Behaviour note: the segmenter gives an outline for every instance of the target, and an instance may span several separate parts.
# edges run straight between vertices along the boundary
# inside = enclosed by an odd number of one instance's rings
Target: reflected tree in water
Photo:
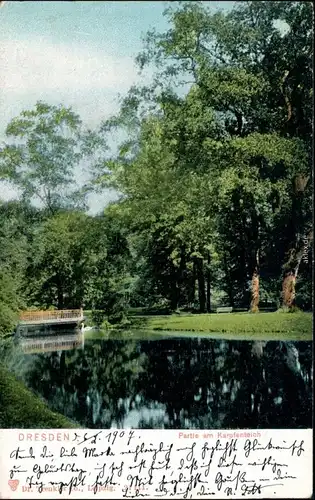
[[[14,365],[15,372],[34,390],[46,399],[51,407],[86,427],[95,428],[119,427],[196,429],[310,427],[312,423],[312,359],[311,342],[289,342],[231,341],[194,338],[172,338],[154,341],[114,339],[86,342],[84,349],[20,357],[18,362],[16,354]]]
[[[135,396],[134,391],[135,383],[141,373],[144,358],[135,342],[113,341],[87,343],[84,350],[60,351],[32,356],[33,362],[23,377],[26,383],[37,393],[46,399],[52,408],[75,420],[85,427],[109,427],[114,423],[118,428],[123,426],[124,418],[129,408],[127,401]]]
[[[165,406],[168,418],[167,428],[257,428],[306,427],[311,425],[311,383],[312,379],[311,350],[309,343],[278,342],[210,341],[202,339],[175,340],[168,343],[169,350],[159,350],[149,345],[146,351],[149,359],[148,370],[144,373],[147,378],[143,397],[162,402]]]

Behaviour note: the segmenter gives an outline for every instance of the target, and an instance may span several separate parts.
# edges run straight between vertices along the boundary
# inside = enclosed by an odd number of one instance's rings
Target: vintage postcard
[[[310,2],[120,1],[16,2],[0,1],[0,498],[137,498],[246,498],[310,498],[312,494],[312,396],[313,374],[312,342],[313,192],[312,186],[313,96],[313,9]]]

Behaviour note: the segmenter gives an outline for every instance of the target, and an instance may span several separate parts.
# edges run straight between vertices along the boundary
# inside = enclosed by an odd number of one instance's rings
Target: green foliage
[[[45,429],[54,428],[78,428],[77,424],[66,418],[63,415],[52,412],[43,401],[24,386],[22,382],[18,380],[2,366],[0,366],[0,428],[41,428]]]
[[[84,205],[84,191],[80,190],[76,184],[74,170],[83,158],[91,158],[97,149],[104,144],[96,133],[84,130],[80,118],[71,109],[62,105],[52,106],[39,101],[33,110],[22,111],[19,116],[13,119],[6,128],[6,135],[8,140],[0,152],[0,178],[4,178],[21,191],[23,199],[40,202],[43,207],[53,213],[61,207],[76,207]]]
[[[128,244],[120,229],[113,219],[102,217],[91,217],[82,212],[60,209],[56,214],[48,214],[43,210],[36,210],[21,202],[8,202],[0,205],[0,218],[2,222],[0,231],[1,285],[0,309],[1,313],[1,335],[10,332],[16,323],[18,310],[26,307],[36,309],[69,308],[89,307],[102,310],[106,317],[111,314],[122,316],[124,309],[128,306],[130,279],[128,275]]]
[[[7,334],[13,333],[14,330],[17,323],[18,315],[18,310],[21,305],[21,301],[20,297],[18,293],[18,284],[16,278],[7,271],[0,269],[0,339]]]
[[[300,308],[297,306],[295,305],[289,309],[289,313],[297,313],[301,312]]]
[[[310,221],[311,191],[309,187],[311,122],[310,117],[312,33],[311,8],[308,2],[248,2],[238,5],[228,14],[212,14],[205,4],[185,2],[166,10],[165,14],[170,22],[170,29],[164,33],[149,32],[146,38],[144,51],[137,58],[140,69],[153,65],[156,71],[153,87],[132,88],[123,103],[119,115],[107,121],[101,130],[106,134],[112,128],[134,133],[130,144],[123,142],[118,155],[109,161],[105,175],[98,180],[105,185],[118,189],[123,198],[114,209],[138,240],[134,249],[138,261],[135,271],[139,274],[134,305],[149,305],[147,294],[155,301],[167,300],[173,310],[180,304],[193,304],[197,292],[200,310],[211,307],[210,300],[211,290],[225,293],[231,305],[248,306],[250,299],[250,284],[255,268],[259,270],[265,288],[271,289],[274,303],[280,298],[282,269],[294,269],[298,261],[297,253]],[[279,31],[279,22],[286,23],[286,32]],[[297,288],[297,301],[301,296],[302,288]],[[273,287],[277,283],[277,300]]]
[[[32,229],[41,219],[39,212],[28,204],[13,201],[4,203],[0,201],[0,305],[0,336],[6,333],[12,333],[16,324],[18,315],[18,310],[24,307],[25,303],[24,288],[25,275],[28,263],[30,244],[32,240]]]
[[[26,271],[28,280],[25,289],[25,293],[29,305],[38,303],[45,308],[52,306],[59,308],[76,308],[83,307],[102,311],[102,316],[107,315],[121,313],[128,302],[124,303],[126,274],[128,269],[125,258],[128,254],[127,244],[119,229],[108,218],[88,216],[82,212],[64,211],[53,215],[34,230],[32,245],[33,254]]]
[[[102,324],[105,318],[105,314],[104,311],[92,310],[91,315],[91,319],[93,323],[94,324],[98,327],[100,327]]]
[[[201,332],[217,338],[311,340],[312,315],[302,312],[312,310],[312,189],[313,11],[310,2],[250,2],[236,2],[229,13],[212,13],[206,2],[178,2],[165,11],[170,27],[165,33],[148,32],[143,52],[136,58],[140,69],[154,68],[153,84],[141,87],[133,86],[123,100],[118,114],[107,119],[98,130],[86,129],[77,114],[64,105],[52,106],[39,101],[33,110],[23,111],[7,125],[5,143],[0,150],[0,180],[5,180],[21,192],[18,202],[0,203],[0,338],[12,332],[20,309],[86,308],[92,311],[87,320],[104,329],[97,335],[110,337],[113,329],[143,328],[164,332]],[[76,391],[102,403],[92,425],[104,427],[123,420],[124,410],[119,401],[132,397],[148,359],[137,350],[131,333],[127,344],[119,344],[116,331],[111,352],[96,343],[91,344],[88,354],[80,352],[36,358],[31,373],[23,360],[18,368],[27,373],[37,391],[51,395],[51,373],[63,382],[59,389],[64,395],[74,386]],[[0,427],[71,427],[72,423],[53,413],[0,367]],[[107,206],[102,216],[90,216],[84,211],[87,193],[104,188],[114,188],[120,196],[118,201]],[[258,313],[257,303],[250,308],[257,313],[183,315],[182,310],[210,312],[222,304],[248,310],[253,296],[252,281],[259,289],[261,305],[283,313]],[[156,386],[156,366],[153,361],[145,387],[164,397],[165,373],[176,372],[176,389],[185,400],[184,371],[174,360],[163,374],[164,380]],[[281,298],[282,283],[288,274],[297,276],[295,301],[288,307]],[[87,425],[92,406],[74,396],[69,412]],[[84,159],[94,180],[80,189],[76,184],[75,176]],[[154,317],[125,317],[130,306],[161,315]],[[110,154],[106,146],[112,132],[121,140],[116,153]],[[216,365],[207,358],[205,381],[214,380],[206,370]],[[52,403],[58,411],[64,411],[56,392]],[[169,420],[180,428],[172,409]],[[246,393],[257,389],[251,381]],[[177,313],[167,317],[160,316],[171,310]],[[67,364],[73,362],[75,369],[67,371]]]
[[[312,8],[308,2],[240,2],[228,13],[212,13],[205,3],[180,1],[165,11],[170,26],[166,33],[148,32],[143,51],[137,58],[140,70],[150,66],[154,71],[153,84],[141,87],[133,86],[123,100],[118,114],[103,122],[99,130],[86,129],[78,116],[70,108],[38,102],[33,110],[24,111],[7,126],[7,141],[0,153],[0,175],[21,191],[20,201],[0,205],[0,260],[4,292],[0,302],[3,332],[11,329],[17,310],[22,307],[67,308],[82,307],[102,312],[93,320],[100,324],[105,317],[112,325],[126,321],[126,310],[131,306],[210,311],[221,302],[249,310],[252,294],[251,281],[256,271],[260,276],[260,304],[280,308],[282,281],[288,272],[297,274],[295,305],[304,310],[311,310],[312,233],[310,229],[312,218],[311,158],[312,144]],[[83,206],[87,193],[104,187],[114,189],[121,195],[118,201],[107,206],[103,215],[92,217],[77,207]],[[88,160],[93,182],[78,191],[74,181],[74,170],[80,167],[83,159]],[[113,132],[122,139],[114,155],[107,150],[108,138]],[[41,208],[35,210],[29,201],[41,200]]]
[[[85,226],[87,218],[84,214],[73,212],[64,212],[55,215],[43,222],[34,232],[32,247],[34,254],[27,271],[28,279],[26,294],[30,303],[39,302],[47,308],[51,305],[61,308],[75,308],[81,306],[83,298],[83,279],[88,257],[88,249],[85,244]]]
[[[12,282],[9,276],[7,276],[0,270],[0,338],[8,334],[13,333],[15,325],[16,325],[18,316],[17,311],[17,307],[15,291],[12,287]]]

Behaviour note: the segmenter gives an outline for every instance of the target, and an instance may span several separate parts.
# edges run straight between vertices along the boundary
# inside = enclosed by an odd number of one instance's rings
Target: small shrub
[[[100,310],[92,310],[91,317],[93,323],[98,327],[100,327],[104,321],[106,317],[106,313],[104,311]]]
[[[103,330],[107,330],[111,328],[112,327],[111,322],[110,324],[108,320],[104,320],[101,324],[100,328]]]
[[[302,312],[300,308],[298,306],[294,305],[290,307],[288,312],[291,313],[295,313]]]
[[[118,311],[114,313],[109,315],[108,317],[108,321],[113,325],[114,324],[120,324],[123,320],[125,317],[124,312],[122,311]]]
[[[127,318],[125,317],[121,320],[120,325],[122,327],[127,327],[131,325],[131,321]]]

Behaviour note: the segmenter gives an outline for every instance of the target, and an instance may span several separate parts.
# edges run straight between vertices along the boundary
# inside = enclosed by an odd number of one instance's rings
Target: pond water
[[[136,428],[226,429],[245,428],[300,428],[312,426],[312,342],[248,341],[226,340],[192,337],[174,337],[142,333],[140,338],[132,332],[112,334],[108,339],[86,340],[82,334],[47,337],[42,339],[25,339],[17,344],[11,357],[10,368],[27,386],[47,401],[50,408],[61,413],[87,428],[131,427]]]

